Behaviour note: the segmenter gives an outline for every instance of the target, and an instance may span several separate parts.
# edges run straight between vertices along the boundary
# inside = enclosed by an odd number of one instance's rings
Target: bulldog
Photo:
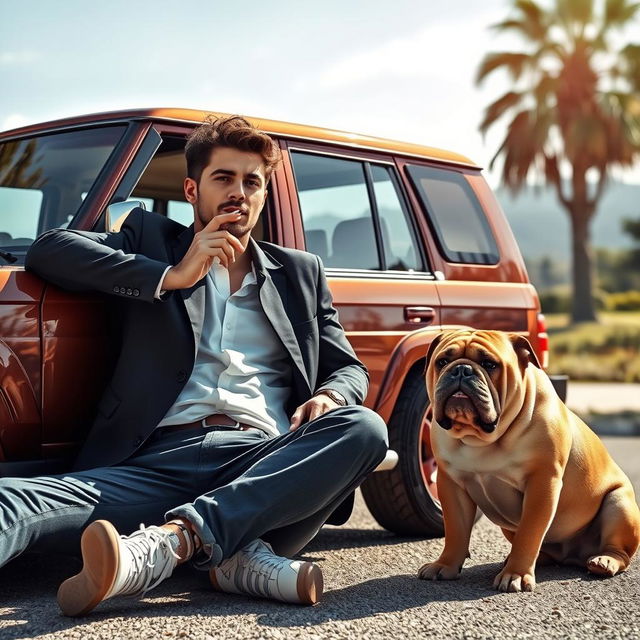
[[[420,579],[456,579],[469,552],[469,541],[477,507],[501,529],[512,548],[493,584],[499,591],[534,591],[536,564],[562,563],[583,566],[596,575],[611,576],[626,569],[640,542],[640,513],[631,483],[590,428],[561,402],[526,338],[500,331],[445,331],[431,343],[427,356],[426,383],[433,410],[431,443],[438,466],[437,487],[444,515],[445,535],[444,549],[437,560],[420,567]]]

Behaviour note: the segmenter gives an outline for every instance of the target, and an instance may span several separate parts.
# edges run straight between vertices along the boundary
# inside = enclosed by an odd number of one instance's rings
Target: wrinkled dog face
[[[497,389],[504,364],[495,343],[495,339],[491,339],[488,332],[455,331],[443,334],[430,349],[427,373],[427,384],[432,402],[435,421],[454,438],[464,438],[468,436],[482,440],[492,440],[491,436],[496,430],[501,410]],[[511,346],[507,340],[507,344],[512,352]]]

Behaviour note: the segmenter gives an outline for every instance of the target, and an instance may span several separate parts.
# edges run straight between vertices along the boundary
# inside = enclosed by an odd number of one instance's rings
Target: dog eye
[[[498,367],[498,363],[495,362],[490,360],[485,360],[481,362],[481,366],[488,371],[490,371],[494,370]]]
[[[436,361],[436,365],[440,368],[444,368],[442,367],[446,366],[449,362],[450,361],[446,358],[441,358]]]

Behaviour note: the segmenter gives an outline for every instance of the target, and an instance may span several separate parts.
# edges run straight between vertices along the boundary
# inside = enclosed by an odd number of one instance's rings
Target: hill
[[[534,261],[544,256],[548,256],[559,263],[568,262],[571,238],[568,214],[557,202],[555,192],[549,189],[536,187],[526,187],[514,198],[505,188],[497,188],[496,194],[500,203],[506,214],[523,254],[528,261]],[[591,235],[593,247],[613,249],[629,249],[632,245],[631,237],[622,231],[622,218],[640,218],[640,185],[611,181],[605,191],[591,225]]]

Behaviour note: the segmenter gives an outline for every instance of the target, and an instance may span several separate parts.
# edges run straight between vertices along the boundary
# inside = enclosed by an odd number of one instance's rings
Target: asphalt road
[[[353,518],[341,528],[326,527],[303,555],[322,564],[326,586],[324,601],[314,607],[302,607],[210,592],[204,575],[185,567],[142,600],[114,599],[102,604],[88,617],[75,620],[61,617],[54,599],[58,583],[77,570],[77,563],[68,559],[33,556],[21,558],[0,570],[0,640],[36,637],[59,640],[63,638],[187,638],[200,639],[219,638],[350,638],[501,638],[604,638],[640,639],[640,562],[637,557],[627,572],[612,579],[598,579],[577,568],[545,568],[538,571],[535,593],[501,594],[490,587],[508,548],[500,532],[484,518],[476,525],[471,544],[471,558],[458,582],[423,582],[414,577],[420,564],[437,556],[443,541],[402,539],[382,530],[373,520],[359,498]],[[640,438],[607,438],[603,439],[617,461],[630,476],[640,497]]]

